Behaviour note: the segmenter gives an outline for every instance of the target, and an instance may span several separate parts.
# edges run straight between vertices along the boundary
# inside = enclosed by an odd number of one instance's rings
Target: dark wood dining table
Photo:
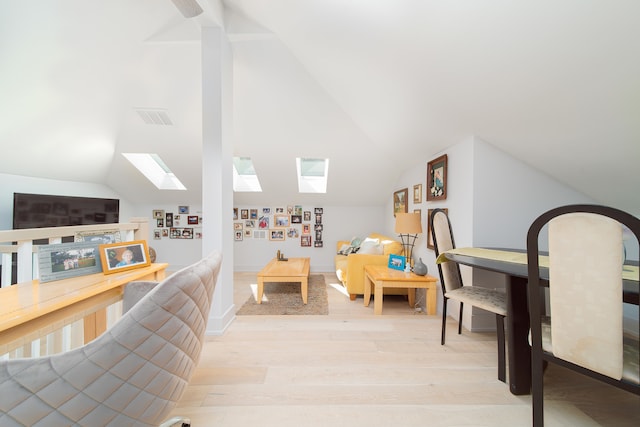
[[[511,393],[515,395],[529,394],[531,389],[531,355],[528,337],[530,324],[527,294],[527,288],[528,276],[525,250],[519,249],[489,248],[458,248],[441,254],[445,259],[439,258],[437,262],[450,261],[463,265],[503,274],[507,277],[506,289],[507,301],[506,332],[507,336],[509,385]],[[635,279],[623,279],[623,296],[624,302],[637,305],[639,300],[637,266],[631,267],[625,265]],[[541,278],[548,282],[549,270],[542,261],[540,271]],[[509,254],[513,255],[509,261],[503,260],[510,258]]]

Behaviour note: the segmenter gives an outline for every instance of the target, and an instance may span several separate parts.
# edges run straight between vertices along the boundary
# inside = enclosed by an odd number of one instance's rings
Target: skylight
[[[157,154],[143,153],[123,153],[123,156],[128,160],[148,179],[159,189],[164,190],[186,190],[186,188],[167,166]]]
[[[250,157],[233,157],[233,186],[235,192],[260,192],[262,191],[260,183],[254,168],[253,163]]]
[[[297,158],[296,161],[298,180],[299,193],[326,193],[329,162],[329,159]]]

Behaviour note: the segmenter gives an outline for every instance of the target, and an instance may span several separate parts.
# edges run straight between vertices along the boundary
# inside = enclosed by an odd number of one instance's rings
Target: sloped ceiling
[[[45,2],[0,1],[0,172],[106,184],[134,203],[193,203],[201,199],[201,80],[199,27],[214,24],[221,10],[234,55],[234,154],[253,157],[264,191],[260,194],[236,194],[236,204],[270,204],[377,205],[385,203],[400,172],[469,137],[475,135],[602,203],[640,213],[639,178],[635,172],[640,154],[640,2],[634,0],[609,2],[590,0],[457,1],[443,0],[251,0],[199,1],[206,13],[196,19],[184,19],[169,0],[53,0]],[[159,192],[124,161],[120,152],[146,151],[159,153],[190,190],[186,192]],[[322,196],[297,195],[294,158],[299,156],[331,158],[329,193]],[[165,108],[174,126],[144,125],[134,108]]]

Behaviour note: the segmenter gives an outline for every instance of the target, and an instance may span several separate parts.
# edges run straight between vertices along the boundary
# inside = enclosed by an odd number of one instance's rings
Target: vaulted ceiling
[[[57,179],[105,183],[130,201],[142,203],[193,203],[200,199],[202,122],[200,28],[206,25],[223,25],[232,45],[234,82],[234,154],[252,157],[264,190],[260,195],[235,194],[237,203],[299,203],[376,205],[385,203],[400,172],[469,137],[475,135],[602,203],[640,213],[640,179],[636,172],[640,152],[640,2],[634,0],[599,1],[595,0],[274,0],[197,0],[206,12],[195,18],[185,19],[170,0],[55,0],[45,1],[3,0],[0,6],[0,172]],[[157,152],[188,188],[188,192],[160,192],[128,164],[120,152]],[[329,193],[321,196],[300,196],[296,193],[295,158],[300,157],[330,157]],[[174,125],[168,126],[144,124],[136,109],[165,110]]]

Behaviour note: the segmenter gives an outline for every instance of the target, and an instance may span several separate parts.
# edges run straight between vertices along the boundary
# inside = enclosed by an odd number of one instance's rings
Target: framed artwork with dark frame
[[[427,168],[427,201],[445,200],[447,196],[447,156],[446,154],[428,162]]]
[[[435,209],[428,209],[427,212],[427,248],[434,250],[435,249],[432,236],[431,225],[431,219],[432,211]],[[448,216],[448,208],[439,208],[442,209]]]
[[[394,192],[393,197],[393,213],[395,218],[397,213],[408,213],[408,188],[406,188],[401,190]]]
[[[109,274],[147,266],[151,264],[146,240],[138,240],[132,241],[108,244],[103,244],[99,246],[100,256],[102,268],[104,274]]]

